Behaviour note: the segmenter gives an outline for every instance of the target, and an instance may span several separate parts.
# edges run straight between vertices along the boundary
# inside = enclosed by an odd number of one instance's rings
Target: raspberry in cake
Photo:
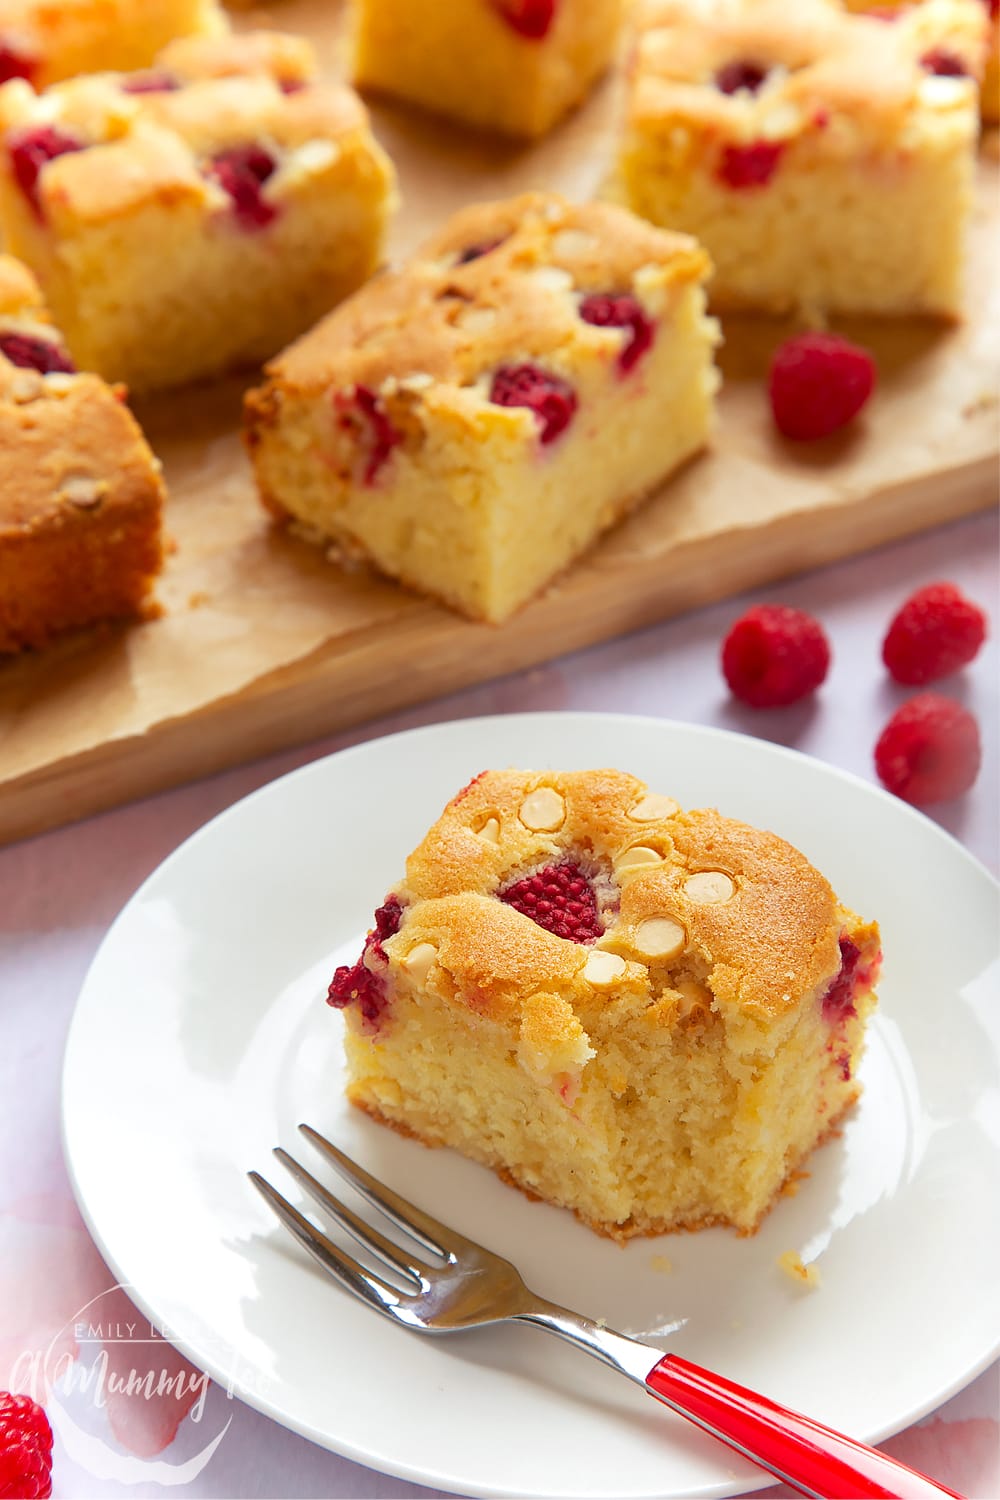
[[[980,112],[984,123],[995,123],[1000,117],[1000,3],[996,0],[966,0],[967,17],[963,21],[954,0],[892,0],[876,6],[869,0],[844,0],[847,10],[872,13],[884,20],[910,28],[924,66],[933,71],[942,70],[957,77],[964,73],[977,79],[980,85]],[[984,56],[981,21],[975,15],[976,10],[988,17],[988,31]]]
[[[610,63],[616,46],[623,8],[622,0],[460,0],[422,6],[416,25],[411,0],[356,0],[352,73],[358,86],[378,90],[482,128],[520,137],[539,137],[582,100]]]
[[[711,294],[717,306],[773,312],[923,314],[952,319],[960,315],[963,244],[971,197],[978,119],[975,81],[921,61],[930,44],[907,24],[847,13],[821,0],[638,0],[635,48],[616,187],[630,208],[659,224],[697,235],[716,264]],[[953,23],[937,22],[937,47],[954,46],[962,56],[982,47],[987,19],[976,0],[937,0]]]
[[[4,0],[0,10],[0,83],[19,76],[40,89],[75,75],[111,69],[128,70],[146,67],[165,44],[180,36],[219,34],[228,26],[217,0],[91,0]]]
[[[335,973],[328,1000],[345,1014],[350,1101],[375,1118],[432,1145],[451,1145],[536,1197],[572,1210],[594,1229],[618,1239],[722,1222],[752,1233],[788,1178],[859,1097],[857,1071],[880,962],[878,929],[843,907],[822,875],[782,839],[707,810],[682,812],[676,802],[621,771],[576,773],[486,772],[456,796],[406,863],[406,876],[382,905],[359,962]]]
[[[553,195],[535,194],[463,210],[401,270],[372,282],[268,368],[268,382],[248,397],[248,440],[262,497],[271,510],[349,556],[366,558],[382,571],[474,617],[499,622],[521,605],[707,441],[717,378],[712,359],[717,328],[703,313],[707,256],[689,237],[663,233],[610,205],[573,206]]]
[[[79,373],[42,303],[37,285],[26,269],[11,257],[0,256],[0,653],[43,646],[61,631],[113,619],[150,613],[150,590],[162,562],[161,513],[164,492],[158,466],[120,392],[93,374]]]
[[[379,263],[384,228],[395,197],[392,164],[371,135],[364,109],[350,90],[317,82],[313,52],[305,40],[269,32],[228,37],[181,39],[162,50],[150,69],[71,80],[36,95],[26,81],[12,82],[0,94],[0,222],[10,247],[32,266],[77,363],[139,391],[169,386],[258,362],[285,345],[368,277]]]

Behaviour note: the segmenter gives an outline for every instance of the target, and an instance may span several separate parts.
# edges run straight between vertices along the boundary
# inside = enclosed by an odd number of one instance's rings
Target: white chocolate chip
[[[614,872],[620,884],[632,879],[663,863],[663,855],[655,849],[641,845],[637,845],[623,851],[614,862]]]
[[[499,844],[500,840],[500,825],[498,819],[491,817],[486,822],[478,831],[479,837],[492,844]]]
[[[677,956],[684,948],[686,941],[686,935],[683,927],[671,918],[663,917],[650,917],[639,923],[634,936],[634,948],[646,958],[671,959]]]
[[[537,789],[526,797],[519,810],[520,821],[531,831],[553,831],[560,827],[565,820],[566,812],[564,798],[552,787],[544,786]]]
[[[626,968],[625,960],[616,954],[601,950],[594,950],[589,954],[583,969],[583,978],[594,986],[603,986],[611,984],[622,976]]]
[[[628,816],[630,820],[638,822],[650,822],[671,817],[680,811],[679,805],[673,798],[660,794],[648,794],[630,809]]]
[[[25,404],[38,398],[44,392],[43,377],[35,371],[21,369],[17,371],[12,378],[9,387],[12,399],[17,404]]]
[[[420,392],[429,388],[434,384],[434,377],[428,372],[418,371],[400,378],[398,383],[400,391]]]
[[[577,228],[566,228],[557,232],[552,241],[552,251],[557,258],[591,255],[598,249],[596,238],[591,233]]]
[[[434,945],[428,942],[421,942],[413,947],[405,957],[400,960],[400,966],[407,975],[416,983],[423,983],[437,957],[437,950]]]
[[[526,270],[525,275],[536,285],[546,290],[557,292],[566,291],[573,287],[573,277],[569,272],[560,267],[547,265],[543,265]]]
[[[966,77],[930,74],[921,80],[918,90],[921,103],[932,108],[950,108],[967,98],[970,91],[970,79]]]
[[[468,305],[460,308],[456,311],[452,319],[453,324],[470,334],[477,335],[491,331],[497,322],[497,312],[494,308],[486,306]]]
[[[735,884],[728,875],[720,871],[703,871],[691,875],[686,881],[684,887],[685,893],[692,902],[699,904],[718,904],[728,901],[735,892]]]
[[[108,487],[106,481],[99,481],[90,476],[74,474],[65,477],[60,484],[59,497],[78,509],[92,509],[99,505],[102,498]]]
[[[289,152],[274,178],[272,186],[280,192],[283,187],[299,183],[329,170],[337,161],[341,154],[341,147],[335,142],[323,139],[317,139],[305,143]]]

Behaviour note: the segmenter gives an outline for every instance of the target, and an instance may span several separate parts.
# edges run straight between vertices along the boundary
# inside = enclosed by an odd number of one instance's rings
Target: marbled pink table
[[[782,585],[763,596],[812,610],[826,623],[836,653],[833,673],[815,704],[762,716],[741,710],[727,699],[717,668],[718,646],[726,625],[744,606],[737,600],[310,746],[117,811],[0,852],[0,1387],[22,1388],[61,1357],[84,1365],[95,1353],[79,1311],[113,1282],[80,1219],[68,1185],[60,1147],[59,1082],[64,1040],[78,988],[109,923],[145,876],[186,836],[242,795],[311,758],[390,731],[439,720],[500,712],[565,708],[636,712],[739,729],[773,738],[872,780],[871,749],[883,721],[905,694],[888,683],[877,656],[881,635],[894,608],[918,582],[953,578],[992,613],[994,636],[971,670],[944,686],[976,711],[984,731],[985,762],[977,786],[960,803],[937,810],[938,820],[992,870],[998,867],[997,526],[994,517],[982,516]],[[184,1497],[377,1497],[435,1495],[317,1449],[214,1388],[204,1394],[184,1380],[185,1395],[112,1392],[106,1381],[107,1401],[94,1399],[90,1432],[56,1433],[54,1488],[56,1497],[163,1496],[165,1487]],[[1000,1381],[996,1364],[947,1405],[886,1445],[893,1453],[977,1500],[1000,1495]],[[165,1345],[109,1345],[110,1369],[140,1367],[183,1374],[182,1362]],[[124,1325],[137,1317],[120,1293],[114,1314]],[[206,1462],[204,1448],[232,1419],[223,1439]]]

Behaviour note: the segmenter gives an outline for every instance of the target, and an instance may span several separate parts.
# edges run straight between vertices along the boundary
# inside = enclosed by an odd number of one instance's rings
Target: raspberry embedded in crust
[[[76,366],[58,343],[50,340],[19,333],[0,334],[0,352],[15,366],[36,370],[39,374],[62,373],[76,373]]]
[[[877,368],[871,354],[865,349],[837,335],[825,333],[805,333],[786,340],[775,353],[769,374],[769,394],[773,417],[779,430],[785,437],[798,441],[813,441],[829,436],[845,427],[864,407],[876,386]]]
[[[778,605],[759,605],[750,609],[732,626],[723,643],[721,659],[723,674],[734,696],[753,708],[785,707],[813,693],[825,681],[831,657],[828,641],[819,622],[805,612]]]
[[[51,1475],[53,1438],[51,1427],[43,1409],[29,1396],[0,1392],[0,1496],[20,1500],[46,1500],[52,1493]]]
[[[543,40],[551,28],[556,15],[558,0],[488,0],[493,8],[512,30],[527,40]]]
[[[383,944],[399,930],[403,909],[398,897],[390,895],[374,915],[374,926],[367,936],[362,953],[354,965],[338,967],[328,988],[327,1003],[339,1010],[356,1003],[364,1021],[376,1029],[388,1003],[384,972],[387,962]]]
[[[975,658],[986,636],[987,619],[983,611],[950,583],[940,581],[919,589],[907,599],[893,619],[883,643],[882,659],[895,681],[910,686],[921,686],[960,670]]]
[[[767,66],[751,61],[733,61],[723,66],[715,73],[713,81],[717,89],[726,94],[734,94],[743,90],[756,95],[768,77],[770,70]]]
[[[367,386],[356,386],[352,394],[336,393],[334,403],[340,414],[339,422],[342,429],[348,431],[361,427],[368,447],[368,453],[363,474],[363,482],[367,485],[374,484],[381,470],[390,457],[393,449],[403,441],[402,434],[395,428],[379,396]]]
[[[902,799],[920,807],[954,799],[969,790],[976,780],[981,765],[981,745],[978,723],[972,714],[955,701],[932,693],[925,693],[910,699],[890,718],[875,747],[875,769],[884,786]]]
[[[785,148],[784,143],[759,140],[746,145],[728,145],[724,147],[716,169],[716,177],[733,190],[750,190],[766,186],[774,174]]]
[[[232,200],[235,216],[244,228],[251,230],[267,227],[277,217],[278,209],[263,197],[261,189],[276,169],[277,163],[268,151],[255,143],[245,146],[230,148],[214,156],[207,167],[209,172]]]
[[[969,72],[967,67],[961,58],[947,49],[938,47],[930,49],[920,57],[920,63],[924,70],[935,76],[956,77],[969,77]]]
[[[840,969],[826,990],[822,1002],[823,1019],[832,1025],[857,1014],[854,1002],[857,992],[857,972],[862,952],[851,938],[843,933],[839,940],[841,963]]]
[[[128,75],[121,80],[120,85],[123,92],[130,94],[143,94],[173,92],[180,90],[182,82],[173,75],[163,70],[147,70]]]
[[[558,937],[582,944],[592,943],[603,934],[596,898],[591,882],[581,868],[570,860],[557,866],[551,866],[516,882],[499,893],[499,899]]]
[[[38,64],[38,58],[21,50],[14,41],[0,39],[0,85],[16,78],[32,81]]]
[[[40,212],[38,185],[41,173],[47,164],[58,157],[85,149],[85,142],[68,132],[52,125],[14,131],[9,135],[7,145],[14,178],[36,211]]]
[[[495,404],[508,407],[526,407],[533,412],[541,427],[540,440],[543,445],[553,442],[569,425],[576,411],[578,403],[576,393],[566,381],[532,364],[524,364],[516,366],[501,366],[494,375],[488,399]]]
[[[623,374],[629,372],[652,343],[654,334],[654,325],[635,297],[629,294],[590,294],[583,299],[579,308],[580,317],[588,323],[600,327],[621,327],[629,329],[630,333],[618,357],[618,365]]]

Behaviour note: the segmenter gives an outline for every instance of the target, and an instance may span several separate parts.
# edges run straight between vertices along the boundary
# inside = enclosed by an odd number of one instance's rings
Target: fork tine
[[[256,1171],[250,1171],[248,1177],[284,1225],[312,1256],[338,1281],[347,1289],[379,1311],[389,1316],[395,1315],[403,1294],[363,1267],[347,1253],[343,1251],[313,1225],[264,1179]]]
[[[314,1200],[359,1243],[382,1259],[387,1266],[419,1287],[430,1272],[429,1267],[369,1224],[334,1195],[282,1148],[274,1148],[274,1154]]]
[[[328,1158],[341,1175],[371,1204],[397,1226],[429,1250],[452,1261],[459,1252],[486,1253],[481,1246],[452,1230],[387,1187],[356,1163],[331,1142],[304,1122],[298,1128],[314,1146]]]

